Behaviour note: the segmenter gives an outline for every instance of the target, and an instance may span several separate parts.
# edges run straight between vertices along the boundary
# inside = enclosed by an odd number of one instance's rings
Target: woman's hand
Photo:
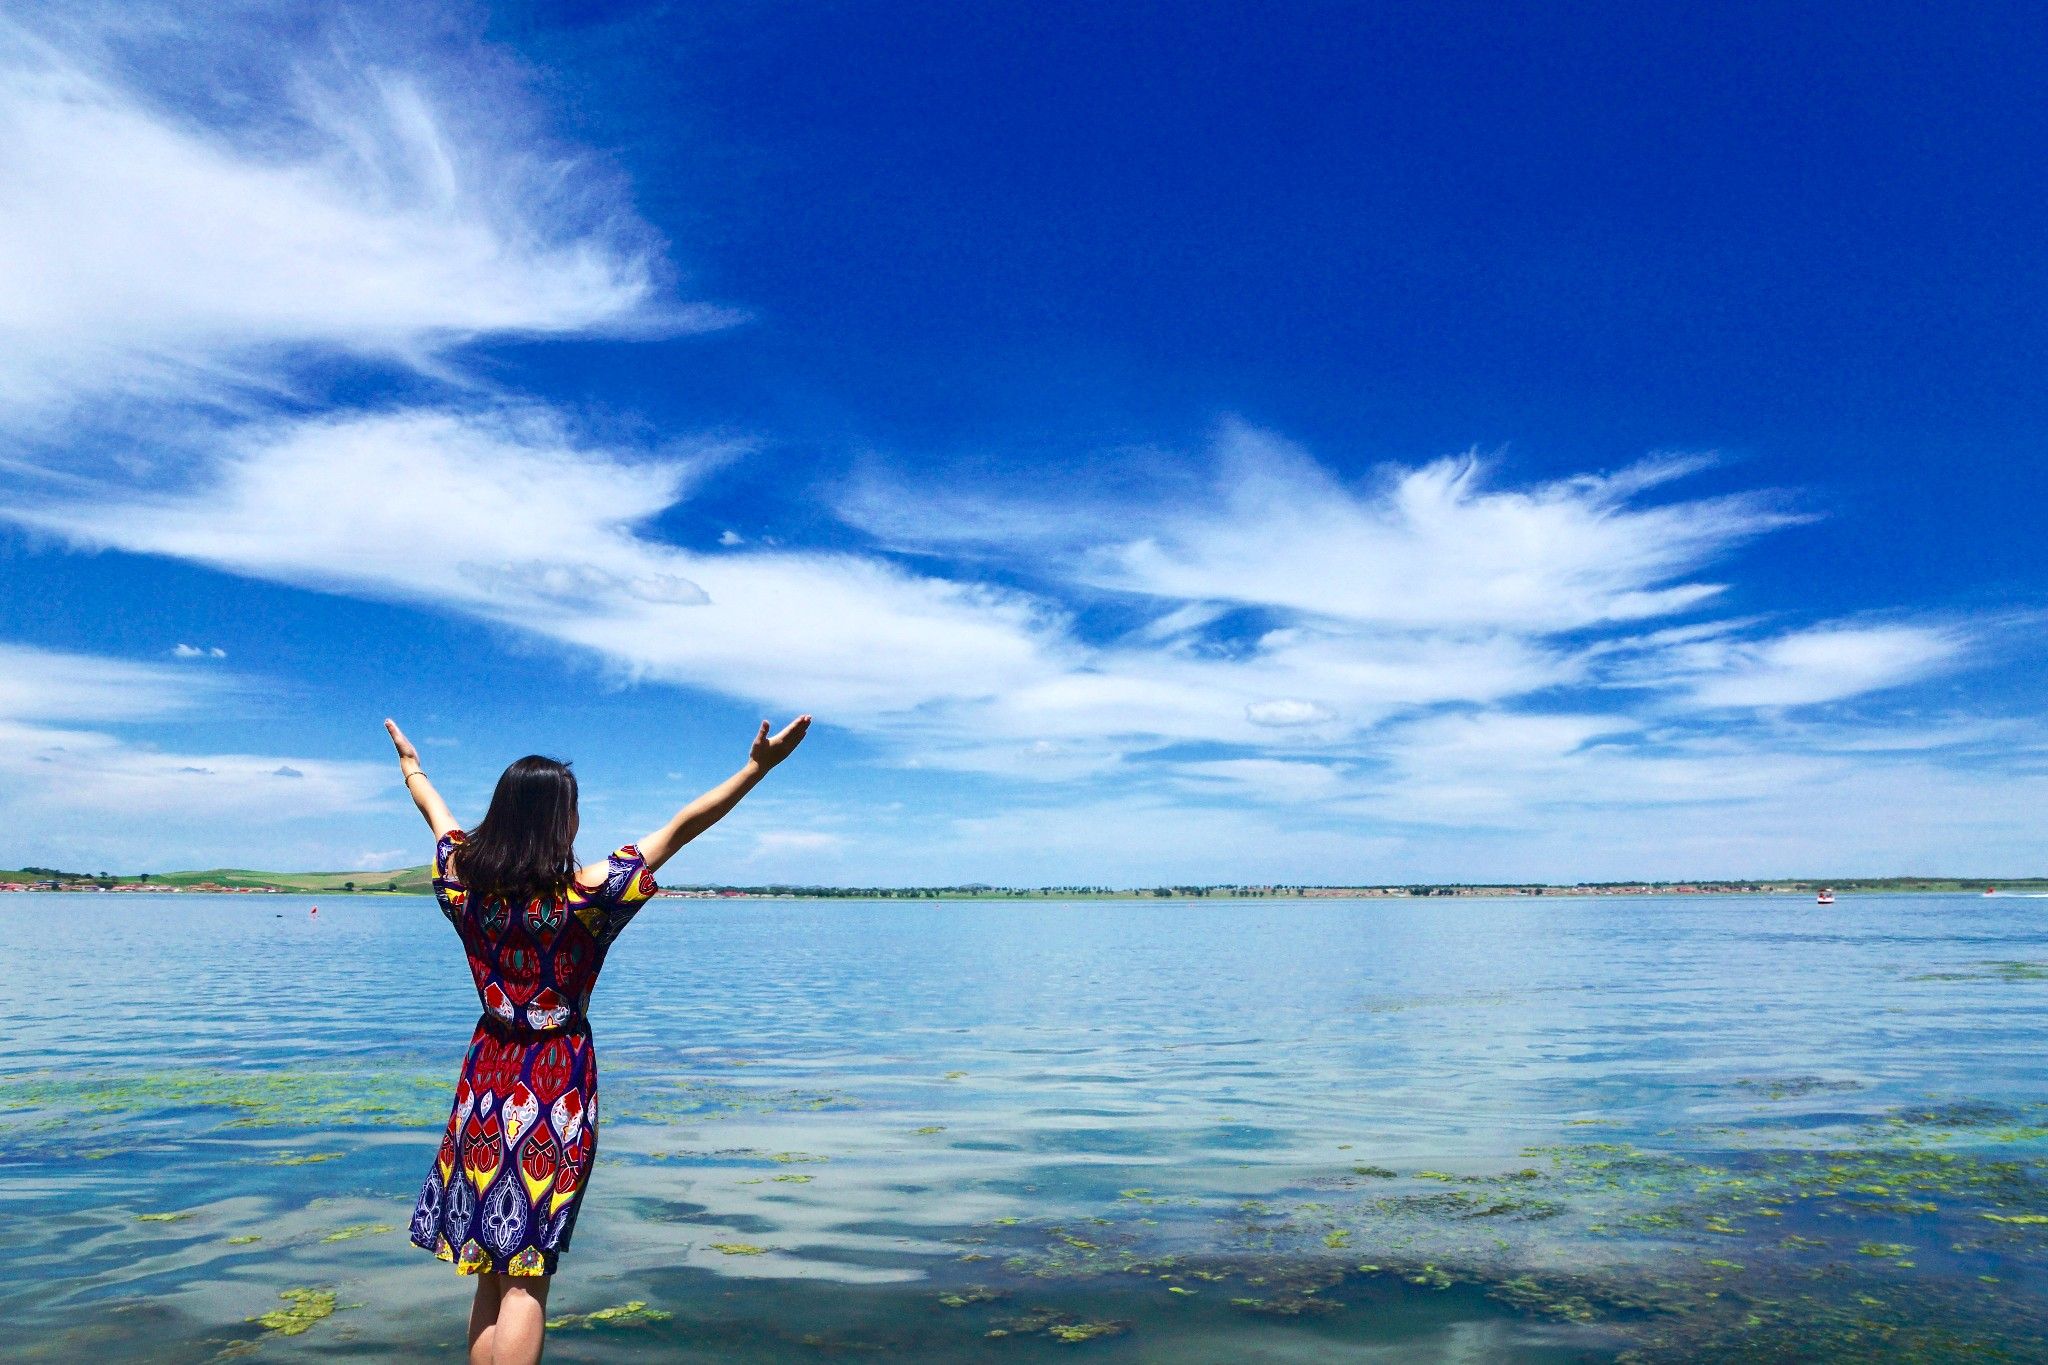
[[[419,767],[419,758],[415,747],[398,726],[395,721],[387,718],[383,724],[394,745],[401,768],[405,769],[409,763],[413,769]]]
[[[749,761],[765,771],[772,768],[789,756],[803,740],[812,718],[807,714],[798,717],[773,737],[769,735],[769,721],[763,720],[750,748]]]

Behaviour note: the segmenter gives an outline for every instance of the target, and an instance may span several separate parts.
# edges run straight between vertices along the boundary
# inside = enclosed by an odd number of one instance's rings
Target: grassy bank
[[[1825,885],[1840,894],[1905,893],[1980,893],[1990,887],[2015,894],[2048,893],[2048,878],[1889,877],[1867,878],[1584,883],[1576,884],[1188,885],[1130,888],[1087,886],[999,887],[976,884],[960,886],[830,887],[785,884],[670,886],[672,895],[954,900],[1315,899],[1349,897],[1476,897],[1702,894],[1811,895]],[[259,891],[295,894],[429,894],[432,888],[429,865],[394,870],[287,873],[230,868],[150,874],[83,873],[44,868],[0,870],[0,883],[63,890]]]

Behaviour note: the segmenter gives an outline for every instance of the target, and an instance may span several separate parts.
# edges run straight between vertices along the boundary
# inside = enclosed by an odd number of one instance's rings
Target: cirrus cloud
[[[735,315],[708,305],[658,305],[659,245],[597,168],[527,130],[524,140],[491,142],[454,114],[455,91],[480,100],[481,68],[444,73],[353,54],[338,31],[282,60],[244,61],[234,117],[172,100],[161,72],[229,39],[232,27],[201,35],[168,18],[150,43],[84,42],[75,30],[48,37],[18,20],[0,22],[0,290],[0,419],[20,424],[75,410],[87,397],[196,402],[288,385],[288,361],[324,350],[444,373],[449,350],[478,335],[564,334],[632,324],[689,331],[728,324]]]
[[[50,861],[83,850],[103,864],[125,857],[148,863],[161,858],[166,837],[201,842],[229,827],[242,835],[364,810],[391,799],[388,773],[383,764],[249,753],[190,753],[82,727],[75,722],[128,725],[216,713],[254,692],[246,682],[162,665],[0,642],[0,816],[14,850]]]

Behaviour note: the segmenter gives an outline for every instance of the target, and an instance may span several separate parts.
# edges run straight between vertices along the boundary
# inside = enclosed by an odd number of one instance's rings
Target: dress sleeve
[[[638,847],[628,843],[607,856],[608,870],[605,882],[597,895],[606,908],[606,941],[614,938],[637,913],[642,906],[657,890],[657,884]]]
[[[459,919],[462,908],[466,900],[466,888],[458,878],[452,863],[453,856],[466,840],[461,830],[452,830],[437,841],[435,851],[433,885],[437,902],[443,914],[453,922]]]

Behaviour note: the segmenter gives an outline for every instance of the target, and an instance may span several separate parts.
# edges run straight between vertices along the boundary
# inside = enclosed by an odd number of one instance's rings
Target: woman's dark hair
[[[457,870],[472,899],[479,905],[502,898],[516,905],[536,898],[551,899],[565,895],[578,869],[572,848],[577,825],[577,782],[567,763],[534,754],[514,761],[500,777],[484,819],[465,835]]]

